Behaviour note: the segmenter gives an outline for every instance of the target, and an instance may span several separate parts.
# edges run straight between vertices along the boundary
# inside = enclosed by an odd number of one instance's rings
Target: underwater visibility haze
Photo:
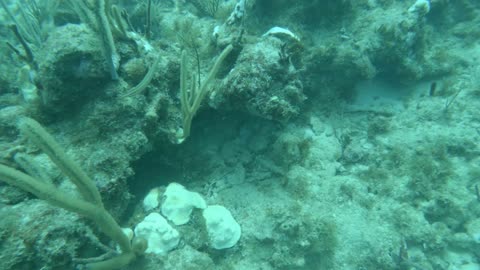
[[[0,0],[0,133],[0,270],[337,270],[480,270],[480,0]]]

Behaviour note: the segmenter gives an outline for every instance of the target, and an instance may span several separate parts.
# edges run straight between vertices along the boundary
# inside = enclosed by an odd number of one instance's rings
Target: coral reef
[[[106,210],[133,237],[135,228],[148,214],[163,215],[159,206],[164,199],[166,187],[175,182],[202,196],[207,205],[224,205],[242,230],[234,246],[219,250],[212,247],[201,209],[190,209],[188,218],[174,226],[178,233],[173,251],[140,256],[124,269],[392,269],[480,269],[480,181],[479,116],[480,96],[478,31],[480,5],[477,1],[421,0],[309,0],[292,1],[278,0],[175,1],[77,0],[0,0],[0,33],[6,41],[0,48],[0,164],[19,173],[33,174],[24,162],[35,164],[33,173],[76,200],[82,196],[43,151],[18,131],[19,119],[33,118],[46,128],[66,153],[91,178]],[[74,269],[116,247],[110,238],[83,217],[51,206],[27,192],[2,182],[0,189],[0,269]],[[153,204],[145,208],[142,201],[153,188]]]

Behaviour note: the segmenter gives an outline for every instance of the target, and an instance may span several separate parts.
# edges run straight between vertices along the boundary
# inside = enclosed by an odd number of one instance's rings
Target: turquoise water
[[[89,269],[350,270],[480,270],[480,115],[479,44],[480,2],[437,0],[297,0],[150,0],[0,0],[0,32],[4,40],[0,48],[0,269]]]

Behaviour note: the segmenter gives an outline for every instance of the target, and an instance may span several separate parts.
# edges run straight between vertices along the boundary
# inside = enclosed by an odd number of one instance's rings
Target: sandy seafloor
[[[9,44],[0,44],[0,164],[32,174],[17,157],[28,155],[35,166],[34,179],[51,182],[58,191],[73,197],[82,196],[47,155],[16,127],[25,116],[39,121],[73,160],[92,178],[107,210],[122,227],[134,229],[148,214],[161,212],[165,189],[172,182],[200,195],[207,205],[224,205],[241,228],[241,238],[230,248],[216,249],[200,209],[195,208],[186,224],[168,227],[177,232],[177,242],[159,232],[160,242],[149,242],[149,246],[175,244],[162,253],[145,253],[121,269],[344,270],[480,270],[480,41],[480,2],[469,0],[337,0],[285,1],[281,0],[219,1],[152,1],[150,29],[146,27],[147,1],[107,1],[104,13],[108,16],[114,45],[108,44],[97,5],[105,1],[83,1],[86,13],[79,12],[71,1],[30,0],[20,1],[0,0],[0,33]],[[0,183],[0,269],[88,269],[83,259],[101,256],[103,244],[115,250],[116,243],[87,218],[54,206],[20,189]],[[186,83],[201,88],[220,53],[231,43],[234,48],[210,83],[192,122],[191,134],[184,138],[180,80],[182,51],[186,51],[190,73]],[[158,204],[146,208],[144,198],[153,188],[158,194]],[[122,32],[123,19],[114,16],[115,10],[123,9],[130,15]],[[142,81],[143,89],[131,95],[125,95]],[[181,197],[176,205],[189,205],[191,197]],[[15,36],[11,23],[16,24],[21,34]],[[223,230],[226,238],[235,233]]]

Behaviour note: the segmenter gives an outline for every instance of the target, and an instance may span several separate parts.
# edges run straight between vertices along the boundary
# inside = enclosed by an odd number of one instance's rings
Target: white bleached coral
[[[151,213],[141,222],[135,227],[135,236],[140,237],[146,239],[148,243],[148,247],[145,253],[151,253],[163,255],[176,248],[180,240],[180,237],[178,231],[168,224],[168,223],[160,214],[156,213]]]
[[[203,212],[203,216],[206,222],[207,231],[209,236],[210,241],[210,245],[215,249],[224,249],[232,247],[237,243],[241,236],[241,228],[240,226],[233,217],[230,211],[224,207],[219,205],[211,205],[206,208]]]
[[[189,191],[183,186],[177,183],[170,183],[167,188],[164,194],[164,200],[161,207],[161,211],[163,216],[164,216],[175,225],[181,225],[185,224],[190,220],[190,216],[194,208],[204,209],[207,207],[206,203],[199,193]]]

